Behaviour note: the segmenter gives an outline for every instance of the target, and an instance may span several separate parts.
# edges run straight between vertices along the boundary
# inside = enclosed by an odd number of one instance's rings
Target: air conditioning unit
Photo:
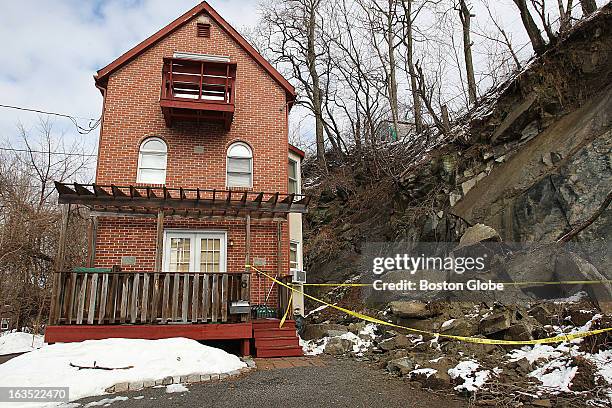
[[[298,270],[293,270],[292,273],[293,274],[292,278],[292,282],[295,283],[306,283],[306,271]]]

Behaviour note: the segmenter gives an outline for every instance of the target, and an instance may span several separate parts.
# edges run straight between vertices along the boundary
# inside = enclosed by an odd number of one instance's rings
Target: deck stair
[[[299,339],[296,333],[295,321],[291,320],[285,321],[282,328],[279,328],[280,319],[259,319],[253,321],[253,334],[255,349],[255,353],[257,357],[284,357],[303,356],[303,352],[299,343]]]

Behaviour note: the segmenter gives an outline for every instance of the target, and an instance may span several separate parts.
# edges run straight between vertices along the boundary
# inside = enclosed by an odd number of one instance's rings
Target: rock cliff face
[[[523,71],[487,95],[465,116],[455,121],[447,141],[417,160],[408,158],[400,177],[380,177],[375,186],[364,184],[357,169],[343,173],[342,182],[324,183],[312,190],[318,198],[307,220],[307,254],[309,278],[314,281],[345,279],[355,274],[355,264],[364,242],[388,240],[425,241],[458,241],[468,226],[480,223],[493,227],[504,241],[545,243],[555,241],[597,212],[612,189],[612,6],[608,5],[590,18],[578,24],[556,47],[528,65]],[[580,242],[598,241],[607,246],[612,236],[612,211],[605,207],[600,216],[573,239]],[[352,186],[348,194],[345,185]]]

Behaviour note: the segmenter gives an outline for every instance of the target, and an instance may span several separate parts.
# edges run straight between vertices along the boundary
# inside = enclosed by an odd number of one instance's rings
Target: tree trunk
[[[313,113],[315,117],[315,130],[317,157],[318,164],[323,168],[326,166],[325,161],[324,128],[322,113],[322,96],[320,86],[320,78],[316,68],[315,32],[316,20],[317,2],[313,2],[309,10],[308,20],[307,51],[307,62],[309,73],[312,79]]]
[[[530,13],[525,0],[513,0],[520,12],[522,22],[526,30],[532,44],[532,46],[536,54],[542,54],[546,47],[546,45],[542,36],[539,29],[533,19]]]
[[[472,55],[471,49],[472,45],[470,33],[471,18],[472,16],[470,11],[465,1],[466,0],[460,0],[459,16],[461,20],[463,32],[463,42],[464,56],[466,68],[466,73],[468,85],[468,96],[470,105],[473,105],[476,101],[476,86]]]
[[[386,32],[389,60],[389,81],[388,85],[389,89],[389,97],[394,131],[397,135],[399,118],[398,107],[397,84],[395,59],[393,23],[394,8],[395,0],[388,0],[387,28]]]
[[[580,4],[583,12],[583,14],[585,17],[591,14],[597,10],[597,5],[595,0],[580,0]]]
[[[406,35],[405,39],[406,51],[406,60],[407,68],[410,78],[410,82],[412,97],[415,128],[417,134],[423,130],[422,109],[421,101],[419,94],[417,80],[417,75],[413,59],[413,54],[414,50],[413,45],[412,16],[411,17],[412,9],[412,0],[404,0],[402,3],[406,20]]]

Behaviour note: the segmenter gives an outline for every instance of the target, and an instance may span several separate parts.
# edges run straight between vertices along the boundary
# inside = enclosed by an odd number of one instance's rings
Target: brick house
[[[281,317],[287,310],[296,309],[303,313],[303,298],[261,274],[257,269],[290,284],[302,268],[302,213],[307,212],[308,197],[301,195],[300,165],[305,153],[288,143],[288,115],[296,96],[294,88],[232,27],[206,2],[201,3],[97,72],[95,83],[104,99],[95,184],[89,185],[56,183],[60,203],[65,204],[65,226],[74,206],[87,206],[91,211],[88,266],[70,271],[63,271],[63,248],[58,255],[50,322],[45,335],[50,342],[116,337],[158,338],[180,336],[203,340],[241,340],[243,353],[248,354],[253,337],[258,355],[300,355],[291,320],[280,330],[277,322],[263,317]],[[65,234],[60,239],[60,249],[65,245]]]

